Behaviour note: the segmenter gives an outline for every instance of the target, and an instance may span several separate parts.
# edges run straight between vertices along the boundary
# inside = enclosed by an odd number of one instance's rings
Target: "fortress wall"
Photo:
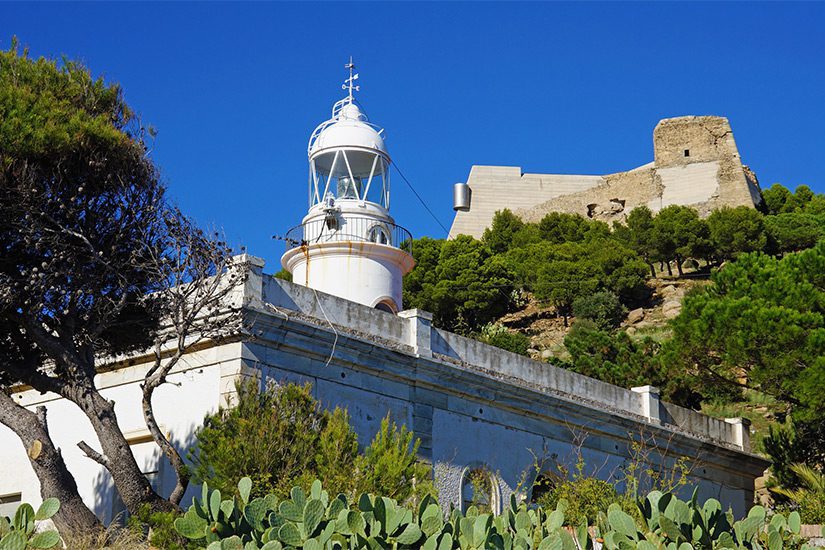
[[[587,190],[555,198],[527,209],[519,210],[515,212],[527,222],[538,222],[549,212],[561,212],[578,214],[584,217],[606,220],[624,219],[625,213],[638,206],[647,205],[652,197],[660,197],[660,192],[652,163],[634,170],[609,175],[604,178],[605,183]]]
[[[491,224],[495,212],[507,208],[514,211],[535,206],[555,197],[572,193],[601,184],[604,179],[600,176],[533,174],[522,174],[520,167],[473,166],[466,184],[471,188],[471,210],[467,212],[457,212],[449,234],[453,237],[463,233],[480,239],[485,229]]]
[[[686,116],[661,120],[653,131],[654,162],[629,171],[601,176],[572,176],[524,175],[517,179],[515,168],[473,166],[468,182],[474,195],[471,200],[470,211],[456,213],[452,236],[463,232],[479,238],[490,224],[495,211],[510,208],[526,221],[537,222],[549,212],[573,213],[609,222],[624,220],[628,212],[638,206],[645,205],[655,212],[672,204],[694,207],[703,218],[720,207],[756,206],[761,200],[758,182],[752,171],[743,166],[728,119],[716,116]]]

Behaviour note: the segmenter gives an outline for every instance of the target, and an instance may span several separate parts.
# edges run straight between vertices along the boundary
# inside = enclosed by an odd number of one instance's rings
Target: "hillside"
[[[669,336],[668,321],[679,315],[683,298],[690,289],[705,286],[709,283],[706,275],[694,278],[664,278],[648,279],[645,284],[650,290],[649,298],[627,313],[619,328],[635,338],[650,337],[659,340],[665,339]],[[495,321],[512,330],[527,335],[530,339],[529,355],[534,359],[547,360],[555,357],[564,360],[570,359],[564,347],[564,340],[576,320],[573,316],[566,327],[553,306],[542,305],[534,296],[529,296],[526,305],[519,310],[505,314]]]
[[[668,206],[656,214],[643,207],[632,209],[625,223],[612,225],[570,214],[551,213],[536,223],[527,223],[509,211],[498,212],[480,240],[462,234],[447,241],[422,238],[412,245],[417,265],[404,281],[405,304],[434,312],[434,325],[625,388],[649,384],[659,387],[662,399],[721,418],[742,417],[751,420],[752,448],[773,460],[771,484],[789,490],[803,490],[805,481],[794,468],[804,463],[821,472],[825,461],[825,198],[802,185],[793,193],[778,184],[763,192],[762,211],[744,207],[718,209],[704,219],[688,206]],[[825,494],[820,508],[806,508],[805,517],[825,519]],[[785,495],[785,504],[803,506]]]

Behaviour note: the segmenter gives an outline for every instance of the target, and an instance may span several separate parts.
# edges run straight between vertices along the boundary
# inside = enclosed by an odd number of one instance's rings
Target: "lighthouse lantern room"
[[[360,88],[355,84],[359,77],[351,60],[346,66],[350,75],[342,86],[348,95],[334,104],[331,118],[318,126],[310,136],[308,147],[309,171],[309,209],[301,225],[292,228],[286,236],[287,250],[280,262],[291,274],[295,283],[393,313],[402,308],[402,277],[412,269],[414,263],[411,253],[412,238],[409,232],[396,224],[389,213],[390,197],[390,158],[385,146],[385,131],[370,122],[355,100],[354,93]]]

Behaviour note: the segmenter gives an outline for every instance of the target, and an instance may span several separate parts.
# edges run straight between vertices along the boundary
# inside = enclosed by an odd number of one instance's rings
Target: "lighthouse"
[[[346,66],[350,73],[342,87],[348,94],[333,105],[331,118],[318,126],[311,134],[308,145],[309,177],[309,209],[301,224],[291,229],[286,235],[287,249],[281,260],[283,267],[292,274],[293,282],[375,308],[394,313],[402,309],[402,278],[415,265],[411,254],[412,236],[407,230],[396,224],[390,213],[390,172],[391,160],[385,145],[386,134],[383,129],[369,122],[366,115],[356,102],[353,94],[361,88],[355,84],[359,77],[351,60]]]

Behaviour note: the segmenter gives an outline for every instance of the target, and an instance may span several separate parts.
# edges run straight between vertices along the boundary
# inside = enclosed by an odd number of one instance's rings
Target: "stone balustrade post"
[[[432,324],[433,314],[419,309],[411,309],[399,312],[398,316],[409,320],[409,339],[408,344],[413,347],[415,354],[422,357],[432,357],[431,339],[432,337]]]
[[[648,419],[652,423],[661,423],[660,412],[660,405],[659,388],[649,385],[644,386],[634,387],[630,390],[641,395],[641,415]]]
[[[750,452],[750,428],[751,422],[746,418],[737,417],[733,418],[725,418],[725,422],[732,425],[733,431],[733,443],[739,447],[743,452]]]

